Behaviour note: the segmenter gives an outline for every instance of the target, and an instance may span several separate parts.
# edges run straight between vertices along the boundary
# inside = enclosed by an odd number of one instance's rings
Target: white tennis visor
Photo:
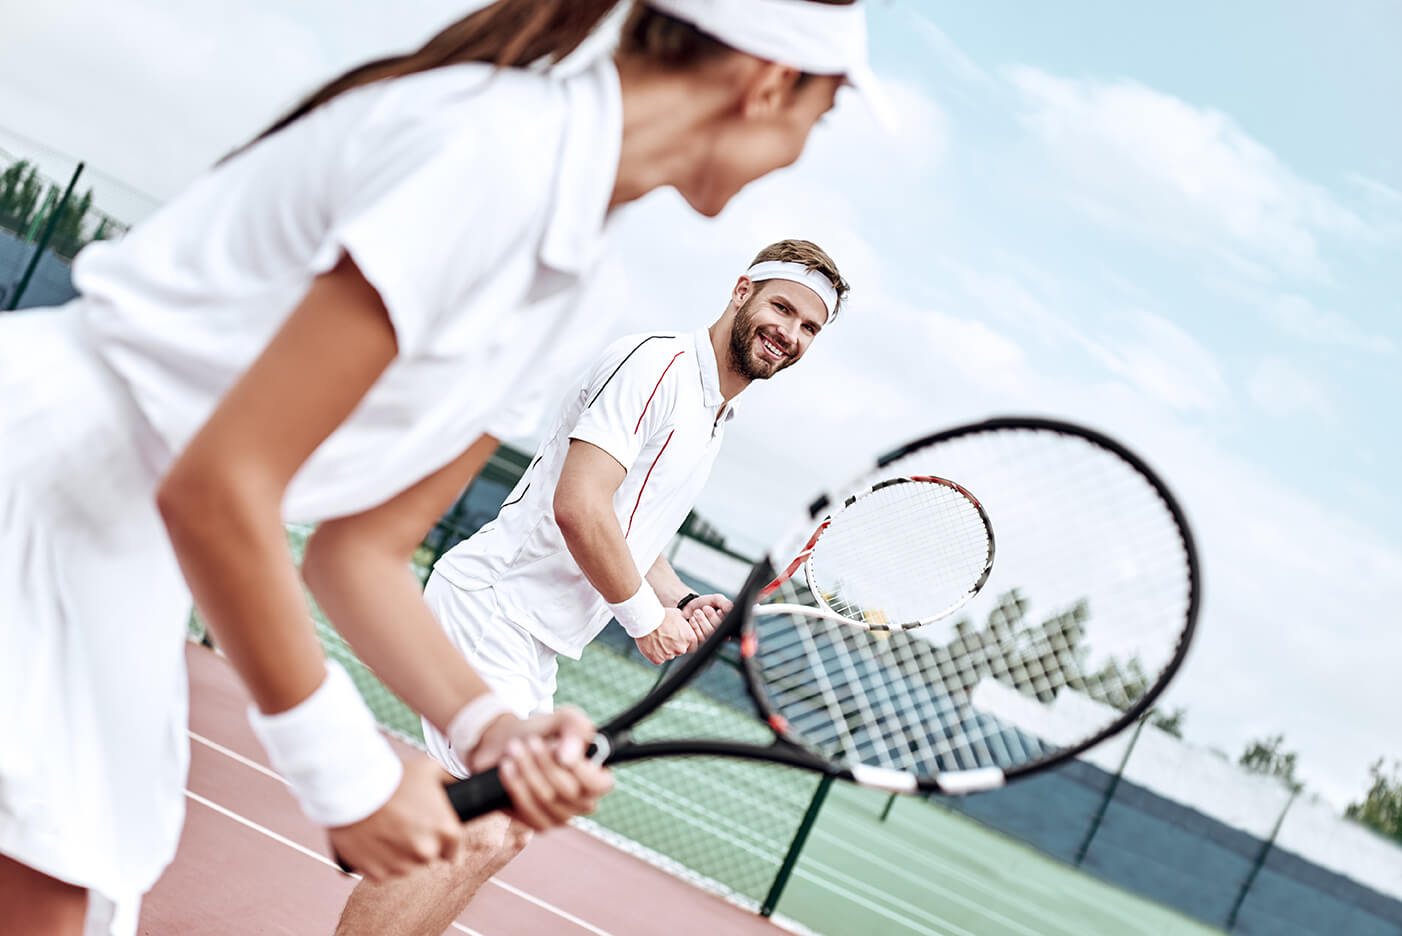
[[[738,51],[817,75],[841,75],[860,94],[878,123],[887,130],[894,128],[895,118],[868,63],[865,7],[861,0],[848,4],[834,4],[802,0],[644,0],[649,6],[689,23]]]

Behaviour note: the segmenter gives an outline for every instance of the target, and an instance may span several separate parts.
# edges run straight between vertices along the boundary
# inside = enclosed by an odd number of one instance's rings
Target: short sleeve
[[[551,422],[563,400],[594,379],[592,363],[608,353],[603,336],[609,331],[619,303],[602,301],[612,293],[591,280],[582,291],[565,299],[568,305],[560,315],[545,357],[534,366],[489,421],[488,432],[496,438],[504,440],[531,440]]]
[[[350,129],[327,209],[329,224],[315,262],[318,273],[331,268],[345,251],[378,292],[388,311],[402,356],[412,356],[430,348],[435,330],[448,313],[479,305],[486,281],[519,262],[524,238],[544,218],[553,165],[542,154],[552,153],[551,134],[558,134],[564,121],[552,118],[549,93],[510,82],[472,87],[461,76],[445,75],[400,80]],[[502,110],[512,99],[534,90],[535,120],[501,122]]]
[[[641,336],[621,349],[622,353],[607,356],[603,366],[595,370],[586,389],[588,397],[585,407],[570,434],[570,438],[588,442],[604,450],[627,470],[631,468],[648,441],[672,423],[672,413],[677,397],[677,383],[686,372],[687,358],[690,354],[680,342],[666,336]]]

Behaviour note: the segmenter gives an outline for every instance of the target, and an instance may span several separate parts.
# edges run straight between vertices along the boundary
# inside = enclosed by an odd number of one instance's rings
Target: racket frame
[[[870,631],[890,633],[920,627],[942,619],[958,610],[979,593],[991,574],[996,553],[996,542],[993,527],[981,502],[966,488],[956,482],[934,475],[895,477],[881,480],[843,498],[840,507],[824,516],[803,547],[785,569],[762,589],[758,597],[762,601],[790,579],[801,566],[810,592],[819,607],[785,603],[758,604],[753,613],[763,615],[793,613],[832,620]],[[930,483],[950,488],[976,509],[984,530],[987,542],[987,552],[982,570],[959,600],[926,617],[906,622],[870,621],[844,615],[831,608],[818,582],[812,559],[823,535],[840,515],[859,501],[882,490],[908,483]],[[810,516],[803,526],[804,530],[817,517],[812,512],[824,510],[832,501],[827,495],[810,505]]]

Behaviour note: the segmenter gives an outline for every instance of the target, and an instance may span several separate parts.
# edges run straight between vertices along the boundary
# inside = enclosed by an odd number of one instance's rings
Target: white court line
[[[186,796],[275,840],[338,870],[338,866],[326,857],[186,789]],[[544,900],[493,877],[488,882],[596,936],[612,936],[614,935]],[[286,785],[287,781],[274,771],[188,729],[187,734],[193,739],[245,766],[249,767]],[[484,936],[454,921],[453,927],[476,936]]]
[[[198,742],[236,761],[241,764],[280,782],[286,784],[285,779],[271,769],[236,752],[194,732],[186,730],[189,737]]]
[[[303,854],[339,871],[339,867],[326,857],[256,823],[187,789],[185,793],[187,797],[196,802]],[[485,936],[479,932],[454,921],[451,927],[473,936]],[[359,880],[361,876],[357,874],[348,875]]]

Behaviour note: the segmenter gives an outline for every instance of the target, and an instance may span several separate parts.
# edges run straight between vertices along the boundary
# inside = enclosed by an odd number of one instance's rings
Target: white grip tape
[[[995,789],[1005,786],[1006,776],[1002,769],[993,767],[955,772],[938,777],[941,791],[948,794],[958,795]]]
[[[919,788],[916,776],[908,772],[859,764],[850,767],[854,781],[863,786],[899,793],[914,793]]]
[[[345,670],[338,664],[327,660],[326,676],[319,687],[302,702],[283,712],[265,716],[255,705],[249,707],[249,722],[268,754],[273,768],[285,778],[307,817],[324,826],[339,827],[363,820],[384,805],[399,786],[404,767],[386,739],[380,733],[374,719]]]
[[[661,624],[665,615],[665,610],[648,582],[644,579],[634,595],[622,602],[608,604],[614,616],[629,635],[635,639],[645,636],[658,628]]]

